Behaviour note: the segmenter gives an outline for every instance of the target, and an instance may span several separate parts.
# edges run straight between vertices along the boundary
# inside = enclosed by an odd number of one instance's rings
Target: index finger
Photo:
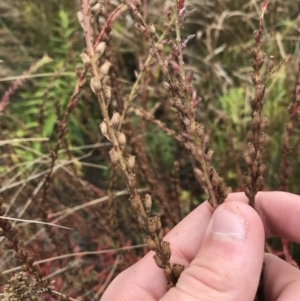
[[[300,196],[285,192],[276,191],[274,192],[259,192],[256,197],[255,206],[262,219],[265,229],[266,237],[278,236],[300,244],[300,233],[296,230],[300,228]],[[237,201],[248,202],[247,198],[244,193],[233,193],[228,195],[227,201]]]

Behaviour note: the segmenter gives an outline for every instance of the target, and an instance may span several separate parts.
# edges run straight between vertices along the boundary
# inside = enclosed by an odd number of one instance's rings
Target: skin
[[[164,301],[211,301],[215,300],[230,301],[253,301],[257,288],[263,262],[265,262],[263,278],[264,290],[266,301],[292,301],[300,295],[300,270],[271,254],[264,254],[264,247],[265,237],[278,236],[300,244],[300,217],[300,196],[282,192],[260,192],[256,198],[256,209],[259,214],[247,204],[247,199],[243,193],[231,193],[225,202],[214,212],[207,202],[202,204],[192,212],[167,234],[165,239],[171,243],[172,256],[170,261],[186,265],[175,287],[167,291],[166,286],[166,278],[162,271],[155,265],[153,258],[154,253],[150,252],[142,259],[116,277],[104,294],[101,301],[155,301],[159,300]],[[225,211],[228,217],[234,217],[238,225],[242,225],[241,229],[245,236],[224,235],[219,233],[215,225]],[[223,227],[229,228],[231,233],[235,226],[233,222],[226,223]]]

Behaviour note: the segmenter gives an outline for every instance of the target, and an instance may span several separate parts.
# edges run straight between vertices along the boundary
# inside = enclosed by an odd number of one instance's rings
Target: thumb
[[[214,213],[209,223],[199,251],[197,255],[190,265],[181,275],[176,286],[170,290],[160,301],[172,300],[191,301],[213,301],[217,300],[228,301],[235,301],[240,300],[249,301],[253,301],[258,285],[263,262],[264,248],[264,229],[260,218],[255,210],[245,203],[237,202],[227,202],[219,206]]]

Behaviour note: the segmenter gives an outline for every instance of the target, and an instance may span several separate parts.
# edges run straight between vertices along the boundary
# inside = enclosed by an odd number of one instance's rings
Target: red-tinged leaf
[[[182,9],[184,5],[185,0],[178,0],[178,10]]]
[[[266,0],[263,2],[262,9],[262,10],[266,11],[267,9],[268,4],[268,0]]]

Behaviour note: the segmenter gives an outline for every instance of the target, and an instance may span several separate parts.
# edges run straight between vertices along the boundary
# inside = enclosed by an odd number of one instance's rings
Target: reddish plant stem
[[[124,4],[121,4],[115,8],[113,12],[109,15],[109,17],[105,23],[101,31],[98,36],[96,41],[94,45],[94,48],[101,42],[104,35],[106,31],[107,31],[111,24],[114,20],[114,18],[119,11],[120,11],[123,6],[124,8]]]

